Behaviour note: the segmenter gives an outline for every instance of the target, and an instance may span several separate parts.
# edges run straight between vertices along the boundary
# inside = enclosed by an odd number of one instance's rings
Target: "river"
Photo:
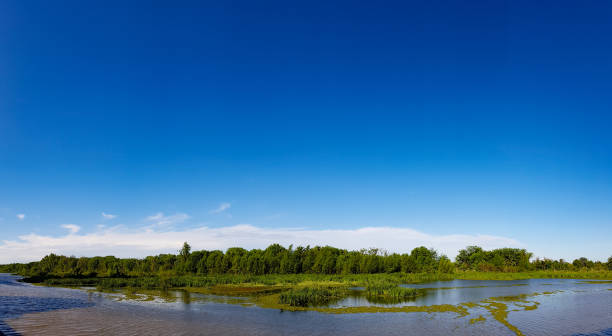
[[[176,291],[143,295],[125,295],[121,293],[100,293],[90,289],[76,289],[36,286],[18,281],[19,277],[0,273],[0,335],[232,335],[491,335],[612,335],[612,282],[563,279],[538,279],[507,281],[481,281],[457,280],[404,286],[422,288],[427,293],[411,301],[393,304],[370,302],[358,293],[325,307],[326,311],[304,311],[294,312],[263,308],[250,304],[243,297],[234,299]]]

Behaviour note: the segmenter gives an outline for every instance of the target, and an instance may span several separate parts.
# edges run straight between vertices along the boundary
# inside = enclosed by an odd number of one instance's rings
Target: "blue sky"
[[[582,256],[602,260],[612,254],[608,237],[612,236],[612,39],[612,4],[604,2],[527,1],[445,2],[278,2],[22,1],[7,0],[0,5],[0,262],[35,259],[47,253],[142,255],[176,250],[184,238],[194,242],[194,248],[263,247],[271,241],[330,244],[348,248],[376,246],[403,253],[422,243],[453,256],[458,246],[476,243],[490,247],[519,246],[543,256],[571,259]],[[362,228],[378,228],[380,236],[368,238]],[[400,229],[405,242],[394,239]]]

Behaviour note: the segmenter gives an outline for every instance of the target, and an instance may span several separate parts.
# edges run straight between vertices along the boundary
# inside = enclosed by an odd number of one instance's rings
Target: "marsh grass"
[[[339,299],[345,295],[345,290],[337,287],[298,287],[279,294],[279,303],[295,307],[304,307],[320,305],[324,305]]]
[[[400,287],[397,283],[391,282],[377,281],[379,282],[369,282],[365,289],[365,294],[369,301],[385,303],[397,303],[410,300],[422,294],[422,291],[412,288]]]
[[[452,274],[438,273],[392,273],[336,275],[308,274],[235,275],[228,274],[199,276],[195,275],[169,276],[164,274],[157,276],[127,277],[87,277],[77,278],[69,277],[27,278],[23,281],[53,286],[75,287],[82,286],[89,286],[96,287],[101,290],[118,289],[128,287],[144,289],[199,288],[213,289],[217,292],[242,292],[246,295],[250,292],[265,292],[269,289],[275,290],[298,287],[336,287],[359,286],[376,288],[380,284],[394,285],[435,281],[447,281],[455,279],[472,280],[518,280],[539,278],[544,279],[575,279],[612,280],[612,272],[608,271],[575,272],[563,271],[547,271],[514,273],[465,271]],[[402,297],[404,291],[400,289],[391,291],[387,287],[387,292],[392,296]]]

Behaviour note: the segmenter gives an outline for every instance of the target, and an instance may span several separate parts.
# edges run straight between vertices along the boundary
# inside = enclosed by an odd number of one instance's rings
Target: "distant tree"
[[[434,249],[428,249],[423,246],[416,248],[412,250],[410,255],[413,260],[416,267],[413,271],[418,273],[423,272],[435,272],[438,258],[437,253]]]
[[[594,263],[594,262],[584,257],[580,257],[582,258],[576,259],[572,263],[574,267],[579,269],[584,268],[589,268],[593,267]]]
[[[459,251],[455,263],[451,262],[446,256],[440,255],[434,250],[422,246],[414,248],[411,253],[397,254],[374,248],[350,251],[329,246],[284,247],[274,243],[264,250],[257,249],[249,250],[236,247],[224,251],[191,251],[191,247],[186,241],[177,254],[162,254],[141,259],[120,259],[112,256],[98,257],[69,257],[50,254],[44,257],[41,261],[22,264],[0,265],[0,271],[35,277],[118,277],[191,275],[236,274],[256,275],[267,274],[297,274],[304,273],[327,274],[392,273],[396,272],[415,273],[452,273],[455,269],[487,271],[517,272],[529,270],[552,270],[565,271],[570,270],[593,271],[612,270],[612,256],[605,262],[579,258],[570,263],[563,260],[537,259],[530,261],[532,254],[523,249],[503,248],[486,251],[477,246],[471,246]]]
[[[191,246],[186,242],[184,242],[183,247],[179,250],[179,254],[184,262],[185,261],[188,259],[191,251]]]
[[[608,258],[607,265],[608,270],[612,270],[612,256]]]
[[[443,255],[439,258],[438,267],[438,273],[454,273],[454,266],[450,259],[447,256]]]
[[[477,246],[469,246],[464,249],[460,250],[456,258],[456,262],[458,266],[464,269],[472,269],[476,268],[479,264],[485,260],[485,255],[484,251],[481,247]]]

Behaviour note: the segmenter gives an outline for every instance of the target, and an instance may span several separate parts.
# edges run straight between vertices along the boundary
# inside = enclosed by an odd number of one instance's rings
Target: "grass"
[[[337,287],[299,287],[287,291],[280,294],[279,299],[279,303],[288,305],[294,307],[305,307],[319,305],[325,305],[335,300],[339,299],[345,295],[345,291]]]
[[[250,275],[232,275],[228,274],[216,275],[153,276],[112,278],[64,278],[60,277],[40,278],[26,278],[25,281],[53,286],[65,286],[69,287],[82,286],[94,286],[100,289],[115,289],[128,287],[146,289],[195,288],[206,288],[213,289],[221,294],[225,291],[248,294],[249,291],[266,291],[268,286],[274,286],[276,290],[290,288],[298,286],[305,287],[317,286],[322,287],[359,286],[376,288],[375,284],[382,284],[393,285],[434,281],[446,281],[455,279],[474,280],[519,280],[536,278],[553,279],[579,279],[612,280],[612,271],[573,272],[559,271],[520,272],[516,273],[464,271],[451,274],[430,273],[412,273],[370,274],[340,275],[301,274],[265,275],[254,276]],[[402,297],[406,291],[390,287],[386,289],[389,295]]]
[[[413,288],[407,288],[398,286],[398,284],[390,282],[384,282],[380,281],[378,282],[372,282],[367,285],[365,289],[365,293],[369,300],[380,301],[388,303],[397,303],[408,300],[414,298],[423,292]]]
[[[25,282],[41,283],[53,286],[97,286],[103,288],[116,288],[131,287],[148,289],[193,287],[198,288],[209,288],[217,286],[230,286],[234,285],[247,286],[294,286],[298,285],[305,286],[314,285],[331,286],[365,286],[368,282],[377,281],[383,281],[397,284],[441,280],[450,280],[454,277],[444,274],[415,274],[394,273],[390,274],[367,274],[345,275],[297,274],[269,275],[252,276],[244,275],[211,275],[199,276],[195,275],[175,276],[164,276],[127,277],[107,278],[102,277],[96,278],[65,278],[61,277],[39,278],[26,278]]]

